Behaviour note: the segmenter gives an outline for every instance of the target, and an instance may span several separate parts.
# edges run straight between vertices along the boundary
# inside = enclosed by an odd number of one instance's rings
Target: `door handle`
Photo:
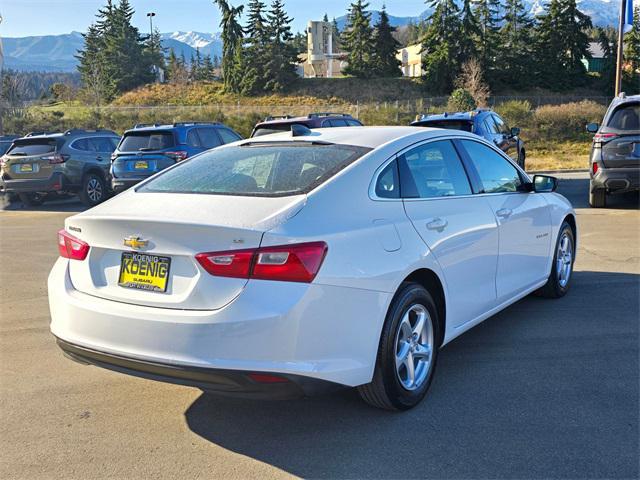
[[[502,208],[496,212],[497,216],[504,218],[506,218],[510,216],[513,213],[511,209],[506,208]]]
[[[101,156],[96,156],[96,160],[101,161],[103,160],[103,157]]]
[[[426,224],[427,229],[430,230],[435,230],[439,232],[442,232],[448,225],[448,221],[440,218],[435,218],[430,222]]]

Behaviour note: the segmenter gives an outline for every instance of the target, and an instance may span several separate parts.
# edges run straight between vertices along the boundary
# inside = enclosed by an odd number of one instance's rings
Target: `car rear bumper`
[[[111,188],[116,192],[121,192],[139,183],[149,177],[125,178],[118,178],[112,177],[111,184]]]
[[[166,379],[199,386],[200,373],[229,377],[225,372],[239,372],[241,379],[232,377],[229,393],[240,390],[246,380],[246,372],[264,372],[284,376],[306,393],[315,389],[297,378],[301,377],[354,387],[369,382],[372,377],[381,329],[390,297],[389,293],[314,284],[300,284],[288,282],[250,281],[236,299],[218,310],[185,310],[140,306],[99,298],[75,290],[68,272],[69,260],[60,258],[53,267],[48,282],[52,333],[63,342],[105,355],[141,363],[115,366],[145,375],[155,374]],[[102,357],[88,362],[105,367],[116,362]],[[223,388],[209,385],[217,382],[206,380],[207,389],[222,392]],[[148,364],[163,367],[149,371]],[[186,378],[177,371],[189,372]],[[88,355],[76,352],[78,357]]]
[[[54,191],[64,191],[71,188],[72,186],[66,177],[61,172],[56,172],[48,178],[42,179],[0,179],[0,190],[9,193],[49,192]]]
[[[640,167],[610,168],[604,168],[600,167],[595,175],[591,174],[591,189],[593,190],[605,188],[610,193],[621,193],[640,190]]]
[[[57,344],[68,358],[82,364],[91,365],[134,376],[153,380],[199,388],[204,391],[217,394],[258,399],[288,399],[315,395],[340,389],[341,385],[330,382],[294,375],[286,374],[275,376],[261,372],[248,372],[176,365],[140,360],[103,352],[72,344],[56,337]]]

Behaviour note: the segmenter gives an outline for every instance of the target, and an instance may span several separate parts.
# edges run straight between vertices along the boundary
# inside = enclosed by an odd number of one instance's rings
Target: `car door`
[[[402,194],[406,212],[416,230],[438,262],[444,274],[448,294],[447,311],[448,322],[457,327],[482,315],[495,306],[496,302],[495,280],[498,250],[498,230],[494,215],[488,203],[482,197],[474,196],[465,168],[451,140],[439,140],[425,143],[411,148],[398,156]]]
[[[98,167],[106,174],[108,173],[110,165],[110,158],[115,148],[113,143],[109,137],[94,137],[89,140],[95,154],[93,162]]]
[[[461,139],[457,141],[469,166],[473,181],[477,184],[478,196],[490,205],[499,227],[499,251],[496,281],[497,298],[500,303],[526,290],[545,279],[548,275],[549,258],[551,246],[551,218],[550,207],[542,194],[526,191],[521,187],[528,179],[506,158],[496,150],[481,142],[469,139]]]
[[[68,149],[69,157],[65,164],[65,174],[72,184],[81,185],[83,175],[87,168],[87,167],[96,162],[95,158],[96,154],[92,143],[90,137],[83,137],[72,141]]]
[[[206,127],[201,127],[197,129],[200,140],[202,147],[202,149],[206,150],[220,146],[222,142],[218,134],[214,128]]]

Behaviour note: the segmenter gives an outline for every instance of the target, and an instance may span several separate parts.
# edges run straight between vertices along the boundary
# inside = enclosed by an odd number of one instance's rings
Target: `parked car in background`
[[[4,155],[11,145],[15,139],[20,138],[20,135],[2,135],[4,136],[0,136],[0,156]]]
[[[339,386],[358,387],[363,400],[379,408],[405,410],[417,405],[426,394],[434,374],[440,348],[465,331],[532,292],[559,299],[569,290],[578,238],[575,214],[569,201],[556,192],[557,179],[539,174],[531,178],[493,144],[471,133],[404,126],[308,130],[304,128],[220,147],[162,172],[142,184],[93,209],[67,218],[57,240],[60,256],[49,275],[48,286],[52,333],[67,356],[80,362],[148,378],[198,387],[209,392],[276,398],[312,394]]]
[[[292,125],[301,125],[310,129],[319,128],[363,126],[361,122],[348,114],[325,112],[319,112],[317,113],[312,113],[306,116],[293,117],[288,115],[282,116],[269,116],[263,122],[259,122],[254,128],[251,137],[256,137],[291,130]]]
[[[115,133],[108,130],[92,130],[72,129],[63,133],[43,134],[37,132],[14,140],[11,146],[3,157],[0,166],[0,188],[6,192],[17,194],[23,203],[33,206],[42,204],[49,193],[77,193],[84,205],[93,206],[106,199],[109,193],[107,181],[111,154],[121,138]]]
[[[154,174],[180,161],[207,150],[213,148],[242,139],[238,133],[223,124],[212,122],[182,122],[168,125],[150,124],[140,124],[125,132],[120,143],[111,157],[111,186],[116,193],[124,190],[136,184]]]
[[[608,195],[640,190],[640,95],[627,96],[623,93],[612,101],[604,117],[602,124],[592,123],[587,125],[587,131],[594,134],[590,159],[590,176],[589,205],[596,208],[605,207]]]
[[[429,115],[423,115],[410,125],[417,126],[461,130],[473,133],[482,137],[493,143],[518,163],[521,168],[525,169],[526,152],[523,140],[519,137],[520,129],[516,127],[510,129],[504,120],[496,113],[487,109],[478,109],[468,112],[460,112]]]

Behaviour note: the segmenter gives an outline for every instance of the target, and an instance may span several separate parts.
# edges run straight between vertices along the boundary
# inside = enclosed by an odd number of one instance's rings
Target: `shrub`
[[[467,111],[474,110],[477,106],[475,101],[473,97],[470,92],[462,88],[456,88],[452,93],[448,100],[447,105],[447,110],[452,111]]]
[[[539,139],[548,138],[555,140],[583,140],[589,137],[585,130],[585,124],[592,122],[601,122],[607,107],[591,101],[583,101],[557,105],[548,105],[537,108],[534,115],[534,121],[538,131]]]
[[[495,111],[505,119],[507,124],[511,126],[524,127],[531,127],[534,114],[530,102],[526,101],[511,100],[498,105],[495,107]]]

